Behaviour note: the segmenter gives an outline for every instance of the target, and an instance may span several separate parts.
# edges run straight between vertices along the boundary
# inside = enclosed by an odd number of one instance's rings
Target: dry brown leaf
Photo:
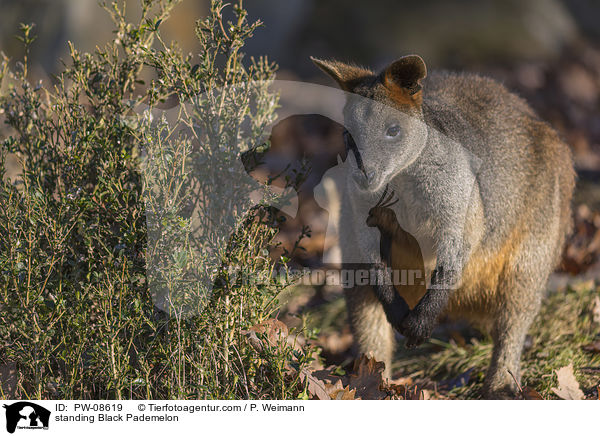
[[[305,368],[301,371],[300,376],[301,381],[307,383],[307,389],[310,394],[320,400],[329,400],[331,399],[323,382],[317,378],[313,376],[309,370]]]
[[[338,380],[342,382],[342,385],[346,385],[348,382],[348,377],[335,374],[334,375],[334,371],[338,368],[334,365],[331,365],[326,368],[316,369],[313,368],[312,375],[322,381],[326,384],[337,384]]]
[[[289,330],[287,326],[282,322],[276,319],[269,319],[261,323],[251,327],[250,330],[258,334],[261,333],[266,333],[267,341],[273,346],[277,345],[280,341],[285,339],[289,334]]]
[[[586,397],[581,390],[573,372],[573,365],[572,363],[567,366],[559,369],[555,371],[558,379],[558,388],[552,388],[552,391],[559,397],[566,400],[582,400]]]
[[[325,388],[327,392],[332,400],[354,400],[355,398],[356,390],[354,389],[350,390],[349,386],[344,387],[340,378],[333,384],[329,383],[325,383]]]
[[[595,341],[582,347],[584,350],[589,352],[596,353],[600,353],[600,341]]]
[[[356,389],[356,396],[363,399],[375,400],[376,399],[383,399],[387,394],[380,389],[383,381],[382,374],[385,368],[385,364],[382,362],[377,362],[374,358],[370,358],[364,355],[362,355],[355,363],[354,368],[355,374],[351,375],[349,385],[350,389]]]
[[[333,365],[330,366],[319,370],[312,371],[311,375],[315,378],[323,382],[326,392],[332,400],[355,400],[356,389],[350,389],[349,386],[343,386],[348,382],[348,377],[344,376],[340,376],[333,373],[337,367]]]
[[[544,400],[544,399],[538,392],[533,389],[529,387],[525,386],[526,387],[523,387],[521,391],[521,395],[522,395],[524,400]]]
[[[345,387],[344,389],[336,391],[332,396],[333,401],[334,400],[355,400],[356,390],[354,389],[350,390],[349,387]]]
[[[411,388],[414,382],[411,377],[403,377],[385,382],[384,381],[384,385],[387,390],[392,393],[392,397],[400,399],[406,399],[407,393]]]
[[[241,332],[247,336],[248,341],[253,348],[259,352],[263,351],[264,345],[262,339],[264,337],[270,346],[276,346],[285,340],[290,340],[289,335],[289,329],[284,323],[276,319],[269,319],[261,323],[253,326],[249,330]],[[296,338],[292,338],[291,341],[292,341]]]
[[[344,388],[343,385],[342,381],[339,379],[333,383],[325,381],[324,383],[326,391],[331,397],[333,393]]]

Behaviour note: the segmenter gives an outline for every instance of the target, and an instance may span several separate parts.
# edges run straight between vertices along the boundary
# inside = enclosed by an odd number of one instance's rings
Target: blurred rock
[[[593,105],[598,101],[598,85],[597,81],[590,72],[580,65],[572,65],[561,73],[559,80],[561,85],[567,97],[584,104]]]

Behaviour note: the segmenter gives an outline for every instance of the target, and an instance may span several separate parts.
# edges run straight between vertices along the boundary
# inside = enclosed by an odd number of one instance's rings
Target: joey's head
[[[355,153],[358,166],[354,175],[361,190],[377,191],[417,159],[426,144],[427,138],[427,130],[423,120],[421,80],[427,76],[425,62],[419,56],[410,55],[401,58],[391,64],[378,74],[366,69],[336,61],[327,61],[312,59],[315,64],[334,79],[344,91],[349,92],[344,109],[344,123],[347,131],[346,138],[347,150]]]
[[[391,208],[391,206],[397,203],[398,199],[394,200],[394,192],[388,193],[389,186],[386,187],[380,199],[376,205],[369,210],[368,216],[366,222],[367,226],[372,227],[377,227],[382,230],[391,231],[394,229],[397,223],[397,218],[395,213]]]

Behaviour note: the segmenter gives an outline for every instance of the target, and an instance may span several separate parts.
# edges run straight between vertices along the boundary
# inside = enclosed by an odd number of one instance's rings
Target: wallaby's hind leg
[[[371,286],[357,286],[351,289],[347,289],[345,294],[351,328],[360,353],[370,355],[377,360],[385,363],[385,368],[384,377],[391,377],[391,366],[394,347],[394,331],[387,319],[381,304],[377,298]]]
[[[513,315],[512,319],[504,316],[496,322],[492,332],[492,336],[494,341],[494,347],[490,366],[487,373],[484,385],[484,397],[492,399],[508,398],[509,399],[514,398],[517,391],[517,387],[515,382],[509,371],[513,374],[516,380],[520,382],[520,361],[525,338],[530,325],[534,318],[533,314],[522,313]]]
[[[509,280],[503,283],[506,294],[499,288],[500,297],[504,294],[507,298],[503,298],[496,318],[493,323],[491,333],[494,342],[494,346],[491,361],[484,384],[483,397],[500,399],[505,398],[514,399],[518,389],[514,379],[521,381],[520,364],[525,338],[531,324],[539,310],[542,297],[542,288],[545,283],[531,283],[531,280]]]
[[[514,393],[518,388],[508,371],[509,369],[520,384],[520,361],[525,337],[530,326],[539,311],[549,275],[560,258],[566,235],[569,231],[571,218],[569,205],[573,183],[573,173],[566,149],[562,148],[559,153],[564,155],[562,164],[561,174],[557,174],[553,184],[547,181],[547,186],[539,188],[541,192],[555,193],[536,206],[531,204],[532,210],[537,210],[535,217],[536,226],[529,226],[529,233],[521,241],[503,267],[503,272],[496,290],[493,305],[496,309],[491,333],[494,340],[494,346],[492,359],[484,385],[484,395],[489,398],[501,398],[507,393]]]

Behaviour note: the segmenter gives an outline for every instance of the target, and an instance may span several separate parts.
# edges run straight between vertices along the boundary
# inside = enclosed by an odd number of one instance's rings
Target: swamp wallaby
[[[343,263],[346,254],[362,250],[369,263],[381,262],[379,238],[366,227],[363,203],[374,204],[388,184],[400,200],[392,206],[403,229],[416,238],[423,253],[427,275],[427,292],[410,312],[403,298],[392,297],[377,285],[359,285],[345,291],[350,320],[359,350],[385,362],[389,376],[394,343],[393,326],[405,336],[409,347],[419,345],[429,337],[439,317],[443,314],[472,321],[489,330],[494,342],[493,355],[484,386],[484,396],[499,398],[509,397],[515,393],[516,385],[509,371],[520,381],[520,359],[526,333],[540,306],[548,276],[559,260],[565,239],[572,226],[570,203],[575,179],[570,151],[551,127],[540,119],[524,101],[493,80],[475,75],[439,72],[427,75],[425,64],[419,56],[411,55],[399,59],[377,74],[367,69],[335,61],[312,60],[348,93],[344,113],[344,122],[353,139],[361,168],[348,178],[342,202],[339,229]]]

